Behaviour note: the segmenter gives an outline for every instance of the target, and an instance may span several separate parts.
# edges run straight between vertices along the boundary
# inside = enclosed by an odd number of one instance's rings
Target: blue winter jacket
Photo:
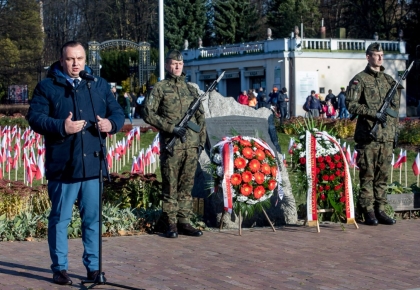
[[[101,147],[105,148],[106,133],[101,133],[103,145],[101,145],[95,124],[96,114],[111,121],[112,127],[111,135],[116,133],[123,127],[125,119],[123,110],[114,97],[106,80],[98,77],[96,81],[92,81],[90,90],[93,102],[93,107],[90,96],[87,81],[82,80],[76,89],[68,82],[62,71],[60,63],[56,61],[48,72],[48,77],[39,83],[35,88],[28,113],[26,117],[32,129],[36,132],[44,136],[46,149],[45,170],[46,178],[50,180],[71,181],[82,180],[99,177],[99,165],[102,163],[102,172],[106,173],[104,162],[100,162]],[[69,111],[74,114],[72,120],[83,120],[87,122],[86,127],[79,133],[67,135],[64,128],[65,120],[69,115]],[[86,66],[85,70],[90,74],[91,69]]]

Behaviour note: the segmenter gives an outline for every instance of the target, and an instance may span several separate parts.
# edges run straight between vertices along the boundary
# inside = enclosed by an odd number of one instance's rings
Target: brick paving
[[[322,224],[320,233],[316,233],[316,228],[297,226],[277,227],[275,233],[269,227],[263,228],[244,229],[240,237],[237,230],[207,231],[200,238],[181,236],[177,239],[168,239],[160,235],[144,235],[123,237],[103,238],[103,271],[108,282],[141,289],[338,289],[420,289],[420,220],[403,220],[392,226],[380,225],[376,227],[371,227],[361,224],[359,229],[355,229],[353,225],[345,225],[345,232],[336,224]],[[73,281],[73,286],[60,286],[52,283],[47,241],[21,242],[0,242],[0,289],[84,289],[80,282],[86,275],[81,259],[82,249],[81,239],[71,239],[69,243],[69,274]],[[109,284],[95,285],[92,289],[122,289]]]

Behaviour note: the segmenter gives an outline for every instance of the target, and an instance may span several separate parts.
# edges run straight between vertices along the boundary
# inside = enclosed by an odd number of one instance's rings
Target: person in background
[[[245,90],[243,91],[242,91],[238,98],[238,101],[240,104],[248,106],[249,100],[247,93],[247,91]]]
[[[256,109],[257,109],[257,103],[258,105],[257,99],[253,92],[252,91],[251,89],[248,95],[248,106],[253,108]]]
[[[323,112],[322,107],[320,101],[316,95],[316,93],[313,89],[311,92],[311,95],[308,96],[306,100],[306,106],[309,110],[309,114],[312,118],[317,117],[319,117]]]
[[[333,105],[332,104],[331,100],[328,100],[323,107],[323,111],[325,115],[326,118],[335,119],[336,113],[336,111]]]
[[[115,85],[111,87],[111,91],[115,99],[118,101],[118,95],[116,86]]]
[[[277,106],[278,111],[280,118],[280,124],[283,124],[284,119],[285,120],[287,113],[287,103],[289,100],[287,93],[287,89],[284,87],[283,87],[280,92],[278,97]]]
[[[191,124],[188,128],[177,126],[177,122],[183,118],[194,100],[201,96],[195,87],[185,81],[184,65],[182,52],[173,49],[166,55],[165,64],[166,75],[164,80],[156,83],[151,93],[146,96],[144,112],[144,120],[159,130],[161,151],[160,160],[163,199],[162,208],[162,220],[167,221],[167,230],[165,234],[167,238],[178,238],[178,233],[190,236],[199,237],[203,235],[202,231],[193,227],[190,223],[193,213],[193,199],[191,193],[193,188],[195,175],[198,163],[198,159],[205,145],[207,137],[204,110],[202,103],[190,120]],[[166,150],[166,146],[174,136],[178,137],[172,155]]]
[[[132,118],[138,118],[137,114],[136,113],[137,101],[137,97],[135,93],[133,91],[130,96],[131,98],[131,114]]]
[[[277,104],[279,96],[278,88],[275,85],[269,95],[269,101],[272,106],[276,107],[277,110]]]
[[[385,68],[382,66],[384,57],[384,53],[380,43],[374,42],[368,46],[366,51],[367,65],[365,69],[353,77],[349,83],[346,95],[346,104],[351,114],[357,115],[357,120],[354,138],[356,144],[355,148],[358,152],[357,159],[357,164],[359,168],[360,189],[359,204],[362,209],[366,224],[375,226],[379,223],[387,225],[392,225],[396,223],[396,220],[388,216],[385,212],[385,208],[388,203],[387,198],[387,193],[389,169],[393,152],[394,139],[398,131],[398,126],[399,122],[398,113],[400,106],[400,90],[395,93],[389,109],[385,112],[381,113],[379,111],[389,90],[395,85],[396,82],[391,75],[384,73]],[[379,123],[376,139],[372,138],[370,131],[376,123]],[[386,123],[386,127],[381,125]]]
[[[83,263],[87,271],[87,280],[95,281],[99,273],[99,216],[100,202],[99,198],[100,190],[99,174],[101,168],[104,175],[107,169],[99,157],[104,155],[105,140],[98,138],[98,128],[105,139],[108,134],[116,134],[124,124],[124,112],[112,93],[106,80],[97,76],[95,81],[87,81],[79,77],[80,71],[85,70],[90,74],[92,70],[86,66],[86,52],[81,42],[69,41],[62,46],[59,61],[51,65],[47,78],[38,83],[35,89],[26,118],[34,131],[44,136],[46,149],[45,156],[45,172],[48,183],[48,195],[51,201],[51,209],[48,219],[48,239],[49,251],[52,262],[53,282],[62,285],[71,285],[72,281],[67,273],[68,267],[68,226],[72,218],[73,206],[76,200],[81,219],[82,242],[84,247],[83,258]]]
[[[143,93],[140,93],[136,101],[137,105],[137,109],[136,107],[137,112],[137,116],[140,118],[142,118],[142,114],[144,107],[144,105],[145,97]]]
[[[333,105],[335,110],[339,109],[338,108],[337,97],[333,94],[331,89],[329,89],[328,94],[325,98],[325,102],[328,102],[330,100],[332,105]]]
[[[125,103],[124,106],[124,110],[125,116],[129,118],[131,125],[132,123],[131,107],[131,103],[132,103],[130,94],[127,92],[125,92],[124,95],[124,99]]]
[[[338,97],[338,102],[339,118],[342,119],[347,118],[349,117],[349,113],[347,109],[345,100],[346,98],[345,88],[343,87],[341,87],[341,92],[338,94],[337,99]]]

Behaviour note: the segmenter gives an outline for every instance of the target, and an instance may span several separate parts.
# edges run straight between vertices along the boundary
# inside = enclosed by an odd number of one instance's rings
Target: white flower
[[[317,132],[320,131],[316,128],[313,128],[312,130],[313,132]]]
[[[303,144],[299,143],[296,148],[298,149],[296,150],[301,150],[302,149],[302,145]]]
[[[260,201],[254,200],[252,200],[250,199],[245,202],[248,204],[249,204],[253,205],[259,202]]]
[[[302,135],[298,138],[300,139],[304,139],[305,137],[305,135]]]
[[[221,166],[217,166],[216,171],[217,176],[222,177],[223,177],[224,173],[223,167]]]
[[[248,197],[241,195],[240,194],[237,198],[237,201],[242,202],[244,202],[248,200]]]
[[[213,162],[216,164],[221,164],[221,155],[218,153],[216,153],[213,157]]]
[[[306,156],[306,151],[303,151],[299,153],[299,157],[302,158]]]

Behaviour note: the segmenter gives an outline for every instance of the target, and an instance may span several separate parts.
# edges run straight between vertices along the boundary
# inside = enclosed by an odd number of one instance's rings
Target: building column
[[[200,80],[200,75],[201,75],[200,71],[196,71],[195,74],[195,79],[196,77],[195,82],[199,87],[200,88],[204,87],[203,86],[202,82]]]
[[[223,78],[219,81],[217,88],[218,86],[218,91],[221,95],[226,97],[227,95],[226,80],[227,79]],[[223,72],[223,70],[219,69],[218,71],[217,69],[218,78]]]
[[[245,68],[241,67],[239,68],[240,72],[240,81],[241,89],[240,89],[241,91],[246,90],[248,90],[248,85],[246,83],[246,79],[244,74],[245,70]]]

